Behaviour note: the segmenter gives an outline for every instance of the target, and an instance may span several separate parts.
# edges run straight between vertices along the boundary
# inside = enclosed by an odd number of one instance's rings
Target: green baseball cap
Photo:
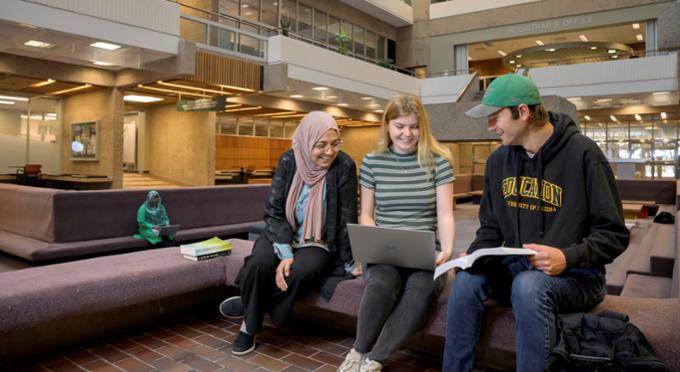
[[[488,87],[484,95],[480,104],[467,111],[466,115],[473,118],[485,118],[505,107],[511,107],[521,105],[519,104],[533,105],[541,103],[539,91],[533,81],[526,77],[515,74],[508,74],[496,78]]]

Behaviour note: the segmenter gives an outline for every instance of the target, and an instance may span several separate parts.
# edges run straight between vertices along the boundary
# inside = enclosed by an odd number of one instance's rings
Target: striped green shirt
[[[416,153],[407,155],[399,154],[389,151],[381,154],[370,153],[365,156],[362,162],[360,170],[360,185],[375,191],[375,206],[376,224],[380,226],[409,229],[437,231],[436,187],[451,182],[455,179],[451,164],[442,157],[435,154],[435,167],[432,178],[428,178],[427,172],[418,165]]]

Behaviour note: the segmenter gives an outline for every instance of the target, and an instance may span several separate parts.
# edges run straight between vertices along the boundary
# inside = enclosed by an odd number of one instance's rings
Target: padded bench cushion
[[[226,275],[224,267],[228,256],[197,262],[183,258],[177,247],[172,247],[90,259],[30,268],[12,272],[0,273],[0,286],[4,294],[0,297],[0,340],[3,333],[11,329],[24,328],[71,316],[109,310],[156,300],[201,289],[225,284]]]

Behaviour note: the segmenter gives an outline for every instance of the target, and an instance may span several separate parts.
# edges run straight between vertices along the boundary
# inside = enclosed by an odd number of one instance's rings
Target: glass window
[[[652,156],[652,148],[651,143],[646,141],[645,142],[639,141],[641,142],[630,143],[630,159],[641,160],[651,160]]]
[[[327,35],[326,28],[326,13],[314,9],[314,40],[322,42],[326,42]]]
[[[255,136],[266,137],[270,136],[269,135],[269,126],[268,119],[266,118],[255,118],[254,122],[255,126]]]
[[[365,42],[364,29],[361,27],[355,25],[353,34],[354,48],[355,55],[359,56],[363,56],[365,52]]]
[[[261,22],[274,27],[278,27],[277,20],[278,0],[262,0],[261,18]]]
[[[283,122],[278,120],[271,120],[270,125],[270,137],[274,137],[283,138],[284,136],[284,129]]]
[[[386,58],[385,57],[385,46],[386,40],[384,36],[378,35],[377,38],[377,44],[376,49],[377,51],[376,56],[378,60]]]
[[[353,33],[353,24],[347,21],[342,20],[341,25],[341,30],[338,36],[339,40],[338,46],[348,52],[353,52],[353,43],[352,39]],[[343,43],[343,39],[345,40]]]
[[[628,125],[623,123],[616,122],[612,122],[607,125],[608,129],[609,139],[612,140],[623,140],[628,139]]]
[[[260,57],[264,57],[264,52],[261,46],[260,40],[252,36],[245,34],[240,34],[239,50],[240,52],[251,56]],[[241,29],[252,33],[256,33],[258,32],[257,28],[245,24],[241,24]]]
[[[253,118],[251,117],[238,117],[238,135],[243,136],[252,136],[253,134]]]
[[[634,122],[630,124],[630,139],[645,139],[650,140],[652,139],[653,127],[651,123],[646,123]]]
[[[239,16],[240,14],[240,7],[239,0],[220,0],[219,3],[219,12],[223,14],[226,14],[234,16]]]
[[[307,38],[311,40],[313,36],[312,33],[312,8],[303,4],[299,4],[299,12],[298,29],[298,33]]]
[[[237,116],[226,116],[218,116],[217,127],[217,133],[225,135],[229,134],[230,135],[235,135],[237,132]]]
[[[284,126],[284,137],[287,138],[292,138],[294,133],[297,126],[297,122],[295,121],[285,121]]]
[[[377,44],[376,39],[376,34],[372,32],[368,31],[366,33],[366,56],[371,59],[374,60],[376,59],[376,48]]]
[[[241,17],[248,20],[258,22],[259,20],[259,16],[260,6],[259,4],[260,0],[241,0]]]
[[[297,5],[295,0],[283,0],[281,7],[281,27],[293,32],[297,31],[296,30],[297,12]]]
[[[340,31],[340,19],[336,17],[329,15],[328,18],[328,40],[331,45],[339,46],[338,36]]]

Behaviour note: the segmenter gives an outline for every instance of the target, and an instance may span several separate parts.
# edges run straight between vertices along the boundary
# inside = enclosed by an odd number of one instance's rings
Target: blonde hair
[[[382,119],[382,128],[379,140],[376,146],[376,153],[384,153],[391,147],[392,141],[389,135],[388,125],[390,121],[414,113],[417,117],[419,129],[419,135],[417,147],[417,159],[419,166],[425,170],[431,178],[434,166],[434,154],[437,154],[444,158],[453,168],[453,159],[450,150],[439,142],[431,133],[428,116],[421,102],[416,96],[408,95],[397,95],[390,100],[385,107]]]

